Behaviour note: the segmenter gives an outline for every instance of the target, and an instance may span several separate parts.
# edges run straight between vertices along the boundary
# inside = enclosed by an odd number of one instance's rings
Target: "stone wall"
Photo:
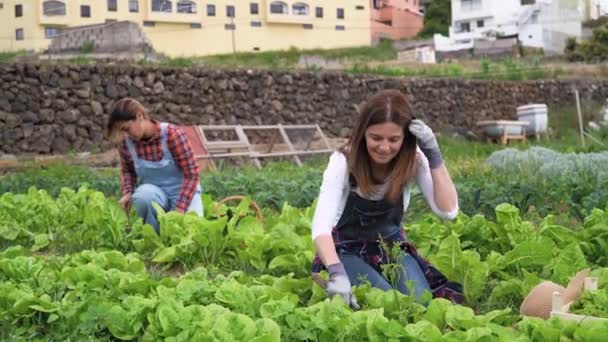
[[[436,130],[448,128],[473,128],[477,120],[515,118],[516,106],[534,102],[545,102],[550,106],[573,105],[572,85],[576,85],[581,92],[583,100],[592,99],[603,102],[608,92],[608,81],[562,81],[506,82],[432,79],[425,80],[356,75],[340,73],[258,71],[155,68],[125,65],[12,64],[0,66],[0,152],[16,154],[24,153],[47,154],[74,151],[93,151],[106,150],[111,147],[104,137],[104,129],[109,109],[116,100],[126,96],[137,98],[150,108],[153,118],[181,124],[293,124],[318,123],[329,136],[348,136],[358,104],[375,91],[385,88],[397,88],[407,93],[413,102],[418,116],[426,121]]]

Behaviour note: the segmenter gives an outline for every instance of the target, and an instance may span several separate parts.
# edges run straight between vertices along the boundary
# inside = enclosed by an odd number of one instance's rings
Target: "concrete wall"
[[[132,52],[139,52],[145,50],[150,46],[149,42],[137,24],[129,21],[121,21],[71,28],[64,30],[60,36],[54,39],[49,47],[49,52],[79,51],[84,45],[92,43],[95,53],[112,53],[129,51]]]
[[[418,115],[436,130],[455,127],[474,128],[477,120],[516,119],[516,107],[530,103],[547,103],[550,109],[572,103],[571,88],[576,85],[585,101],[592,99],[603,102],[608,91],[608,81],[551,81],[503,82],[437,79],[424,80],[334,73],[253,71],[230,71],[195,69],[154,68],[125,65],[99,65],[85,66],[57,64],[14,64],[0,66],[0,152],[45,154],[72,151],[106,150],[111,147],[104,136],[104,129],[111,106],[118,99],[128,96],[138,99],[149,108],[154,118],[180,124],[295,124],[318,123],[329,136],[348,137],[359,104],[376,91],[387,88],[399,89],[408,95]]]

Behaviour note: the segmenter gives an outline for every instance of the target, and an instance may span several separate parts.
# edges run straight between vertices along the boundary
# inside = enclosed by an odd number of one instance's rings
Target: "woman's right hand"
[[[357,310],[360,308],[357,302],[355,297],[352,293],[351,284],[342,264],[338,262],[338,264],[331,265],[328,267],[329,275],[329,279],[326,290],[329,298],[331,298],[336,295],[341,296],[344,300],[352,309]]]
[[[131,204],[132,195],[133,194],[129,193],[125,195],[118,201],[118,202],[121,207],[127,211]]]

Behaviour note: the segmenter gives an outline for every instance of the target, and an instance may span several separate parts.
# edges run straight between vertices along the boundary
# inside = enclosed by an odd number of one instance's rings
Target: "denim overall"
[[[402,225],[403,209],[403,194],[395,204],[384,199],[378,200],[369,200],[360,196],[354,189],[356,185],[351,176],[351,190],[348,197],[341,217],[333,232],[334,240],[339,258],[344,265],[350,281],[354,285],[361,284],[362,278],[370,282],[373,287],[389,290],[394,287],[369,262],[371,258],[384,258],[386,253],[380,245],[380,241],[384,241],[389,245],[400,242],[404,237]],[[411,254],[402,252],[394,262],[404,266],[399,270],[395,285],[396,289],[405,294],[409,294],[408,282],[412,281],[414,296],[419,300],[425,290],[430,291],[430,287],[425,275],[418,262]]]
[[[160,234],[160,229],[155,210],[151,203],[156,202],[165,212],[176,209],[181,187],[184,181],[184,176],[182,170],[177,166],[173,157],[167,146],[167,123],[161,123],[161,139],[163,155],[161,161],[149,161],[138,158],[132,139],[127,138],[126,143],[134,164],[134,168],[137,176],[139,185],[136,189],[132,197],[132,202],[137,212],[138,216],[142,218],[145,223],[149,224]],[[187,211],[192,211],[202,216],[203,212],[201,193],[201,187],[199,183]]]

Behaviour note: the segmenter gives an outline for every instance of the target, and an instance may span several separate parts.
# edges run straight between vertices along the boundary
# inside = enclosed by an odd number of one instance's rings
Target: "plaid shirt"
[[[185,212],[189,206],[199,183],[199,170],[194,158],[190,145],[182,130],[175,125],[169,124],[166,131],[167,137],[167,146],[173,157],[178,167],[183,171],[184,177],[184,182],[181,187],[176,208],[177,211]],[[121,167],[121,184],[123,196],[133,192],[138,179],[134,168],[134,164],[125,141],[118,145]],[[149,140],[144,141],[134,142],[135,151],[140,159],[151,161],[160,161],[163,156],[161,137],[161,128],[159,122],[153,121],[156,125],[157,129],[157,134]]]

